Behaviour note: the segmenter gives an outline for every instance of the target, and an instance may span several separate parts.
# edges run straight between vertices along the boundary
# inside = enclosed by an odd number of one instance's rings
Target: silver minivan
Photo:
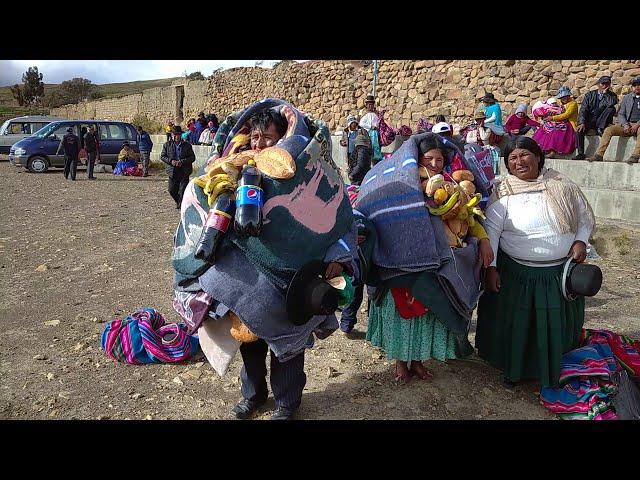
[[[5,121],[0,128],[0,154],[9,154],[11,146],[26,137],[31,135],[45,126],[54,121],[63,120],[62,118],[51,116],[22,116]]]

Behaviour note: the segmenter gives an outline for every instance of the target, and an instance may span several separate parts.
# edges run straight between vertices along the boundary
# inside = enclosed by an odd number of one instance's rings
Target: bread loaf
[[[458,170],[453,172],[451,176],[456,182],[460,182],[464,180],[466,180],[472,182],[474,181],[474,177],[472,173],[468,170]]]
[[[272,178],[279,179],[287,179],[291,178],[295,175],[296,167],[294,160],[287,150],[279,147],[269,147],[257,153],[254,158],[257,168],[263,173]]]
[[[249,329],[240,319],[234,312],[230,311],[228,314],[232,321],[232,326],[230,330],[230,334],[237,340],[243,343],[249,343],[258,340],[258,337],[252,332]]]

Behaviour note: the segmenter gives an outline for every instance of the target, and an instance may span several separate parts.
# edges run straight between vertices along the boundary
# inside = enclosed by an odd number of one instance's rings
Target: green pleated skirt
[[[371,304],[366,339],[373,345],[383,349],[390,360],[399,360],[403,361],[436,359],[441,361],[458,358],[456,354],[456,336],[440,322],[435,314],[428,312],[422,316],[409,319],[405,319],[400,316],[396,309],[392,294],[388,291],[379,306],[374,303]]]
[[[584,296],[572,301],[566,301],[561,292],[562,265],[550,267],[530,267],[519,264],[499,250],[497,261],[497,268],[500,275],[501,287],[499,294],[484,292],[479,303],[476,336],[476,346],[479,356],[495,367],[504,371],[505,379],[514,382],[537,378],[543,386],[558,387],[562,354],[578,347],[580,334],[584,321]]]

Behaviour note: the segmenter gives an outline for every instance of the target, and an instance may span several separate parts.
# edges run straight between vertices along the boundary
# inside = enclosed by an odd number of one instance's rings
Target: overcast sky
[[[63,81],[78,77],[87,78],[95,84],[115,83],[176,77],[182,76],[184,72],[191,73],[200,70],[204,76],[210,76],[213,70],[221,67],[225,69],[242,66],[254,66],[257,60],[213,60],[209,61],[191,60],[0,60],[0,86],[4,86],[22,83],[22,74],[30,67],[37,66],[45,84],[58,84]],[[270,67],[276,60],[264,60],[261,66]]]

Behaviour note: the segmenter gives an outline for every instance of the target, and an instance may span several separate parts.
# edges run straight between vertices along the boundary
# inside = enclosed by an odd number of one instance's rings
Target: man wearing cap
[[[451,125],[446,122],[442,121],[442,122],[437,123],[433,126],[431,131],[439,135],[440,136],[445,138],[453,143],[463,152],[464,147],[458,140],[454,138],[453,133],[453,129]]]
[[[631,81],[632,91],[623,97],[618,115],[618,121],[619,125],[611,125],[606,128],[594,157],[590,157],[588,161],[603,161],[604,154],[610,142],[612,136],[620,136],[625,137],[636,136],[636,144],[633,152],[626,161],[628,164],[639,163],[640,157],[640,75]]]
[[[172,139],[164,144],[160,159],[167,164],[166,168],[166,172],[169,177],[168,190],[170,194],[176,203],[176,208],[180,210],[184,191],[189,181],[189,177],[192,171],[192,165],[195,160],[195,155],[190,144],[182,139],[182,129],[178,124],[172,128]]]
[[[80,144],[79,137],[73,133],[73,126],[66,129],[68,133],[63,136],[62,143],[65,157],[64,176],[67,180],[71,173],[71,180],[74,181],[76,180],[77,165],[80,148]]]
[[[360,185],[364,177],[371,167],[371,161],[372,151],[370,138],[366,130],[358,125],[357,117],[350,115],[347,119],[347,127],[344,131],[340,142],[341,146],[347,147],[348,177],[352,185]]]
[[[572,158],[575,160],[585,160],[584,147],[585,135],[591,130],[595,130],[598,136],[601,136],[606,128],[613,122],[613,118],[615,114],[615,106],[618,101],[617,95],[610,89],[611,85],[611,76],[602,76],[598,81],[598,89],[590,91],[585,95],[578,114],[578,124],[576,130],[577,155]]]

